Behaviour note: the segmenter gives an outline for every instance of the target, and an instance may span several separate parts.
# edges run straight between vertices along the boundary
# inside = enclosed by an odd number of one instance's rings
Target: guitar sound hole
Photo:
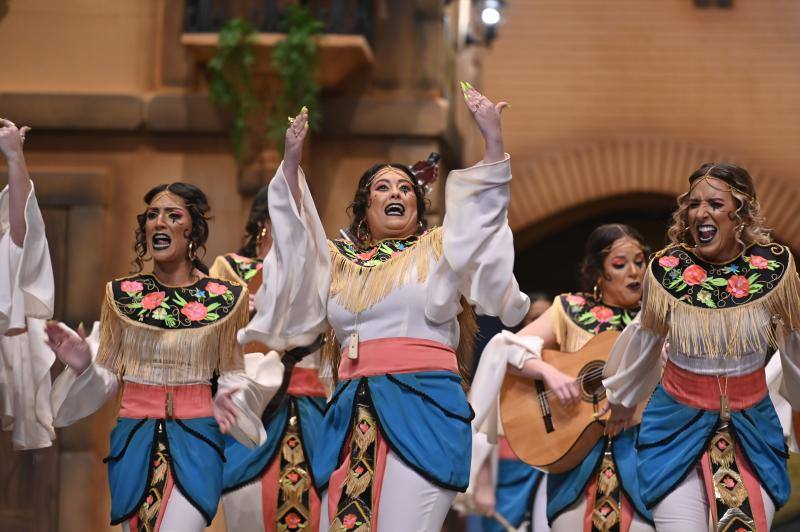
[[[604,367],[604,361],[592,361],[584,366],[578,375],[577,379],[582,392],[582,400],[589,402],[593,402],[593,397],[597,395],[597,402],[605,398],[605,390],[602,384],[602,374]]]

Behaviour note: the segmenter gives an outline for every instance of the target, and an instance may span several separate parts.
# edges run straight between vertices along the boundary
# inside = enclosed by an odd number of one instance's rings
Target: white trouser
[[[388,451],[380,498],[377,528],[378,532],[440,532],[447,513],[456,495],[455,491],[443,489],[433,484],[415,472],[401,461],[393,452]],[[320,520],[320,532],[328,532],[330,522],[328,513],[327,494],[323,497]],[[338,488],[330,486],[333,490]]]
[[[652,509],[658,532],[713,531],[714,527],[711,523],[709,504],[704,483],[700,472],[696,466],[685,479],[659,503]],[[768,528],[770,528],[776,508],[762,486],[761,492]]]
[[[262,485],[261,478],[255,481],[222,496],[222,503],[227,531],[246,532],[265,532],[263,512]]]
[[[531,529],[534,532],[544,532],[551,531],[547,521],[546,509],[547,505],[546,489],[547,481],[547,476],[545,475],[540,480],[535,493],[531,513],[532,526]]]
[[[160,532],[202,532],[206,527],[206,523],[205,519],[198,511],[181,493],[177,486],[174,485],[169,497],[165,514],[160,527]],[[130,532],[130,528],[127,521],[122,524],[123,532]]]
[[[575,532],[584,530],[584,524],[586,509],[586,500],[585,493],[582,493],[578,500],[569,507],[555,519],[551,530],[554,532]],[[630,532],[652,532],[656,529],[646,521],[641,518],[638,514],[634,512],[630,528]],[[686,532],[693,530],[688,528],[681,531]]]

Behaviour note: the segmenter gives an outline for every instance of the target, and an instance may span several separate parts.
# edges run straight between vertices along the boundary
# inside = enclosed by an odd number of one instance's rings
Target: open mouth
[[[626,285],[627,288],[632,291],[636,291],[640,290],[642,286],[640,282],[633,282]]]
[[[391,203],[386,206],[384,213],[388,216],[397,216],[402,217],[405,212],[405,208],[402,204],[398,203]]]
[[[152,246],[154,250],[163,250],[169,248],[171,244],[171,238],[167,235],[163,233],[155,233],[152,238]]]
[[[697,230],[698,240],[700,244],[705,244],[709,243],[714,240],[718,230],[715,226],[708,224],[697,225]]]

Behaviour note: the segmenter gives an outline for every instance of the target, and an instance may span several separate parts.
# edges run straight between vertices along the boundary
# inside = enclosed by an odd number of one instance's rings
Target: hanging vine
[[[315,78],[319,60],[318,45],[315,36],[322,32],[323,24],[306,8],[299,5],[291,5],[282,24],[281,30],[286,33],[286,38],[277,43],[272,56],[272,64],[277,71],[281,80],[281,88],[271,114],[267,121],[268,135],[270,139],[282,146],[287,124],[287,117],[296,115],[303,106],[308,107],[310,115],[309,120],[312,131],[319,129],[321,118],[319,97],[321,89]]]
[[[318,131],[321,119],[319,98],[321,89],[315,78],[319,57],[316,37],[322,30],[323,24],[306,8],[299,5],[290,5],[279,28],[287,34],[275,47],[272,54],[272,63],[281,82],[274,102],[262,102],[253,82],[253,69],[255,61],[255,41],[258,33],[253,25],[241,18],[231,19],[220,29],[217,53],[208,65],[210,76],[210,99],[215,105],[232,110],[234,115],[231,137],[235,157],[238,163],[243,164],[251,146],[272,143],[282,149],[288,116],[295,116],[303,105],[310,109],[310,128]],[[264,139],[247,138],[254,133],[253,120],[263,120],[266,115],[266,123],[262,122]]]

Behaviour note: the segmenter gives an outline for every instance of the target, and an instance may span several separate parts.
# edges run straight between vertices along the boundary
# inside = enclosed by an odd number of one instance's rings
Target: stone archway
[[[747,168],[755,179],[763,211],[778,240],[796,248],[795,242],[800,242],[800,219],[795,212],[800,203],[800,189],[778,177],[764,174],[756,167],[720,151],[693,143],[653,138],[613,139],[589,143],[527,159],[513,161],[511,191],[512,198],[509,214],[510,227],[517,234],[579,206],[608,201],[621,197],[675,196],[686,190],[686,180],[689,174],[704,162],[715,161],[735,162]]]

